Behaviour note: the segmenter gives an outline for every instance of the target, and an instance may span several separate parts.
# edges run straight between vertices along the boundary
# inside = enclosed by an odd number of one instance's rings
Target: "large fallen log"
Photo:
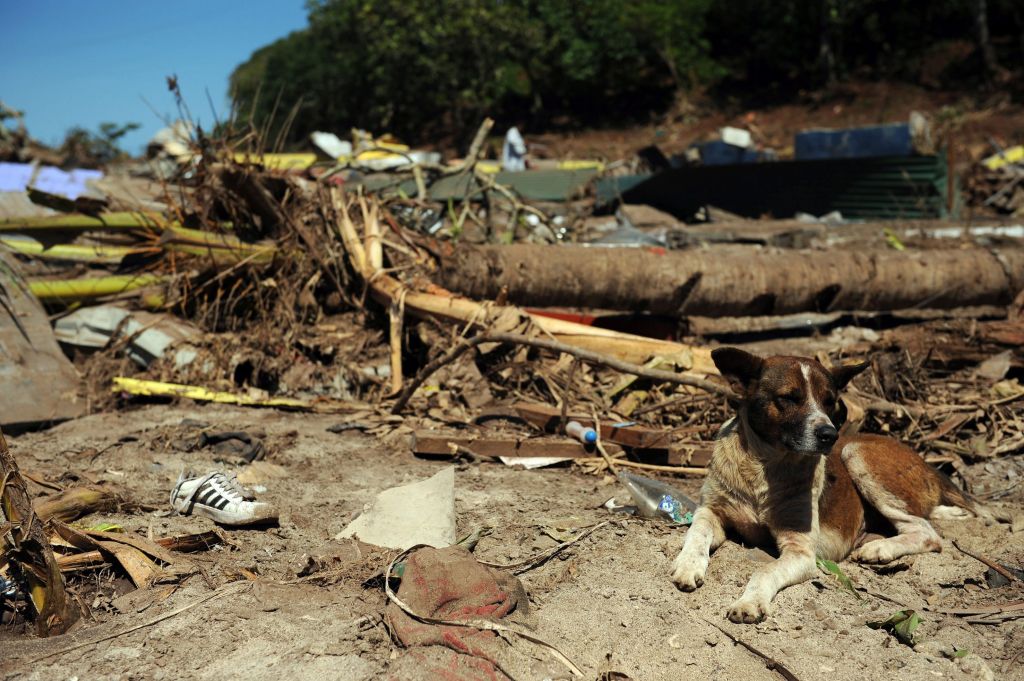
[[[353,269],[364,279],[372,297],[386,306],[400,300],[406,312],[423,317],[432,317],[490,331],[504,332],[520,330],[525,321],[551,339],[586,350],[606,354],[627,362],[642,363],[656,356],[671,356],[675,365],[683,369],[680,373],[700,379],[718,373],[710,357],[710,349],[633,335],[542,316],[532,315],[517,307],[478,302],[454,295],[441,289],[428,292],[411,289],[383,270],[371,253],[376,249],[372,242],[380,237],[376,204],[362,204],[363,222],[369,236],[370,248],[365,245],[349,215],[344,198],[336,193],[334,199],[338,220],[337,227]]]
[[[880,311],[924,307],[939,309],[977,305],[1007,305],[1024,286],[1024,248],[989,249],[977,248],[918,251],[758,251],[735,247],[667,252],[644,249],[520,244],[504,246],[471,246],[463,244],[441,256],[438,284],[474,299],[493,299],[504,293],[510,303],[542,307],[577,307],[637,311],[676,315],[740,316],[797,313],[805,311],[858,310]]]

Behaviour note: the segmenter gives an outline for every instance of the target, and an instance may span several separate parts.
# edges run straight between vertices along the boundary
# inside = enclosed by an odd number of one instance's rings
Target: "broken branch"
[[[454,361],[467,351],[482,344],[495,342],[517,344],[567,354],[582,360],[607,366],[618,371],[650,379],[656,381],[693,386],[720,395],[729,395],[727,389],[711,381],[688,375],[646,368],[596,352],[576,347],[556,340],[533,338],[521,334],[511,333],[492,332],[482,334],[470,339],[464,339],[440,357],[427,364],[402,392],[391,409],[391,414],[399,414],[412,396],[427,378],[442,367]]]

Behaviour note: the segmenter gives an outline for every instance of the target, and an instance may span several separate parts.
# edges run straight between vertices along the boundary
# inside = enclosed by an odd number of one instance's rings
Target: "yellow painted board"
[[[199,386],[169,383],[125,377],[114,377],[112,391],[126,393],[139,396],[168,397],[188,398],[194,400],[246,406],[280,407],[307,410],[312,409],[312,403],[294,398],[258,398],[221,391],[215,391]]]
[[[262,398],[222,391],[213,390],[199,386],[169,383],[125,377],[114,377],[111,392],[122,392],[137,396],[184,398],[200,401],[244,406],[278,408],[327,413],[344,413],[372,408],[365,403],[340,401],[323,398],[309,400],[281,397],[270,397]]]
[[[1005,150],[1005,152],[991,156],[983,160],[982,164],[990,170],[996,170],[1006,165],[1017,163],[1024,161],[1024,146],[1016,146]]]
[[[604,168],[604,163],[596,160],[565,160],[557,162],[554,168],[561,170],[583,170],[594,169],[601,172]],[[475,167],[482,172],[490,174],[496,174],[502,170],[500,161],[479,161]],[[539,169],[552,169],[551,164]]]
[[[233,157],[236,162],[242,164],[257,164],[272,170],[302,170],[311,166],[318,160],[315,153],[278,153],[256,154],[236,153]]]

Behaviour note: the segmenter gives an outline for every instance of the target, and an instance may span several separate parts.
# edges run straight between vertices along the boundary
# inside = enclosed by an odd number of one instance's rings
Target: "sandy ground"
[[[0,679],[313,679],[436,678],[436,672],[393,644],[379,617],[387,601],[379,588],[364,588],[356,575],[332,585],[290,584],[310,556],[330,555],[341,547],[333,538],[381,489],[425,478],[447,464],[414,459],[402,438],[378,439],[352,431],[339,435],[325,430],[342,418],[218,407],[158,405],[137,410],[95,415],[10,440],[22,468],[55,480],[69,473],[119,485],[136,501],[152,505],[157,511],[92,515],[86,522],[114,521],[129,531],[160,536],[211,529],[213,523],[203,518],[167,515],[167,494],[185,464],[204,470],[215,467],[211,450],[183,453],[168,444],[183,432],[182,419],[196,419],[224,429],[264,430],[269,456],[250,471],[268,489],[259,496],[280,505],[280,528],[226,531],[233,547],[192,555],[207,575],[191,577],[177,588],[158,587],[126,596],[127,582],[108,573],[75,579],[74,590],[90,599],[93,614],[69,635],[46,641],[0,630]],[[747,626],[728,623],[723,614],[765,552],[727,542],[713,558],[706,586],[691,595],[678,592],[668,580],[669,564],[683,542],[685,530],[658,523],[630,519],[610,524],[522,578],[538,616],[538,634],[561,649],[592,678],[612,669],[639,680],[707,678],[780,679],[761,658],[728,640],[718,626],[778,660],[800,679],[1024,678],[1024,618],[999,625],[972,625],[959,618],[926,611],[917,650],[902,645],[887,633],[866,627],[866,621],[885,619],[903,604],[943,609],[1021,600],[1024,592],[1020,583],[989,589],[982,564],[951,547],[952,538],[1009,565],[1024,565],[1024,533],[974,520],[938,523],[946,550],[905,561],[903,570],[878,572],[845,562],[842,566],[854,583],[868,591],[859,600],[826,577],[784,590],[766,622]],[[613,516],[599,506],[610,497],[626,495],[618,485],[565,468],[529,471],[484,463],[460,465],[456,472],[456,505],[460,535],[488,525],[494,530],[480,542],[476,555],[497,562],[514,561],[556,544],[546,531],[588,526]],[[199,605],[152,625],[65,653],[59,651],[148,622],[195,602]],[[537,679],[560,669],[541,651],[523,643],[517,649],[536,658]],[[243,569],[259,577],[211,601],[211,588],[239,578]],[[1005,475],[1008,466],[1024,473],[1018,458],[970,475]],[[1007,507],[1020,512],[1022,488],[1006,497]],[[943,647],[971,652],[953,662],[939,653]],[[700,480],[679,480],[683,490],[696,496]]]

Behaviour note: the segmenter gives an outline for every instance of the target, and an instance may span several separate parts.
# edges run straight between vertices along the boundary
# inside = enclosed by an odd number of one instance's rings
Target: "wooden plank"
[[[710,462],[713,449],[713,443],[707,442],[699,445],[691,444],[677,444],[670,447],[667,456],[667,465],[673,465],[699,467],[706,467]]]
[[[614,443],[631,448],[669,450],[671,443],[671,435],[668,430],[654,429],[635,424],[626,425],[600,421],[600,435],[605,444]],[[510,407],[492,409],[484,412],[481,418],[516,416],[544,431],[550,433],[556,433],[561,417],[561,411],[557,408],[542,404],[518,403]],[[574,420],[588,427],[594,427],[593,417],[576,413],[569,413],[566,420]]]

